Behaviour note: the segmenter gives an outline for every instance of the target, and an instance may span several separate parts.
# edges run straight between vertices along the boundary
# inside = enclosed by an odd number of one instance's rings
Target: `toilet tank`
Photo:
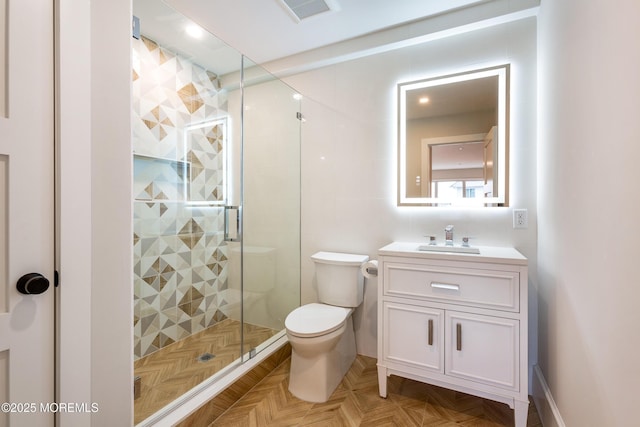
[[[357,307],[363,302],[363,286],[364,278],[361,271],[361,265],[370,258],[366,255],[362,255],[328,252],[318,252],[311,257],[315,264],[315,270],[319,299],[321,303],[344,307]]]

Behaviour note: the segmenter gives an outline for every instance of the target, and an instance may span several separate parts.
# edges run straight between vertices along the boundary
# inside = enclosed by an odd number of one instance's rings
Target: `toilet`
[[[369,256],[329,252],[318,252],[311,257],[315,264],[315,270],[320,303],[307,304],[293,310],[285,319],[286,333],[292,348],[289,391],[299,399],[310,402],[326,402],[346,373],[355,359],[356,351],[354,328],[351,313],[363,302],[363,288],[364,278],[360,267],[368,260]]]

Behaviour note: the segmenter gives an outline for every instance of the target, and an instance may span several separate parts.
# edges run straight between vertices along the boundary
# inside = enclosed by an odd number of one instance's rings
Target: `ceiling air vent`
[[[279,0],[279,1],[288,13],[289,13],[296,23],[298,23],[305,19],[329,12],[339,10],[339,6],[335,0]]]

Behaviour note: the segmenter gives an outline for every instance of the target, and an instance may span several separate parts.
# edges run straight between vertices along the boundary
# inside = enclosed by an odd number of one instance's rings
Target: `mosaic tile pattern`
[[[219,88],[217,76],[159,46],[149,39],[134,40],[133,67],[133,122],[134,172],[134,352],[137,359],[202,330],[226,318],[221,309],[226,303],[219,293],[227,288],[227,247],[223,239],[223,204],[225,200],[225,177],[226,95]]]
[[[160,47],[152,41],[143,37],[139,40],[133,39],[133,81],[132,85],[133,97],[133,144],[135,153],[167,159],[186,160],[187,152],[183,132],[186,126],[226,117],[227,113],[227,93],[221,90],[217,76],[190,61]]]
[[[227,288],[227,248],[219,231],[208,232],[204,230],[220,230],[222,221],[222,208],[190,208],[181,203],[153,202],[134,202],[134,309],[135,351],[136,357],[141,357],[208,327],[225,318],[219,308],[226,303],[219,298],[219,292]]]

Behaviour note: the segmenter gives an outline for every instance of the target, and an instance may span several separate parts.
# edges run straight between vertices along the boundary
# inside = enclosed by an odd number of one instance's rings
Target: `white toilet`
[[[369,256],[327,252],[318,252],[311,257],[314,261],[320,303],[307,304],[292,311],[285,320],[286,331],[292,350],[289,390],[292,394],[300,399],[311,402],[326,402],[350,367],[356,356],[355,337],[351,313],[363,302],[363,285],[364,279],[360,266],[368,260]]]

